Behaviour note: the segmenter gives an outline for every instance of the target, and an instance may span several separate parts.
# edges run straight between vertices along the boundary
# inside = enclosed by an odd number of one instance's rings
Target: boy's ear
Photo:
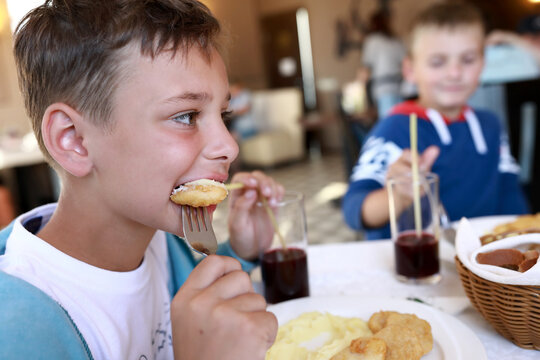
[[[41,127],[44,144],[52,158],[63,168],[74,176],[81,177],[87,175],[90,171],[92,167],[92,163],[88,155],[87,149],[84,145],[84,136],[82,115],[70,106],[64,103],[54,103],[47,108],[44,114]]]
[[[411,83],[415,83],[415,81],[413,65],[412,58],[411,60],[410,56],[406,56],[402,62],[402,73],[403,77],[407,82]]]

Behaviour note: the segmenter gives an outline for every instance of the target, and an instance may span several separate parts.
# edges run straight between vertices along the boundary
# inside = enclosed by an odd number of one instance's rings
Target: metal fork
[[[187,206],[182,206],[182,218],[184,237],[191,249],[196,252],[204,256],[216,253],[218,245],[206,207],[198,208]]]

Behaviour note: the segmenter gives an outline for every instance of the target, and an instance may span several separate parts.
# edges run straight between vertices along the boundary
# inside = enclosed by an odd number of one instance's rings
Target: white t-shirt
[[[65,308],[84,337],[95,359],[173,359],[170,314],[170,296],[167,286],[169,275],[167,269],[167,250],[165,233],[157,231],[145,253],[144,260],[137,269],[127,272],[114,272],[95,267],[71,257],[60,251],[31,233],[23,225],[30,229],[29,220],[39,229],[49,220],[56,207],[55,203],[40,207],[17,218],[12,231],[7,241],[5,255],[0,256],[0,270],[25,280],[42,290]],[[38,217],[42,217],[40,226]]]
[[[371,69],[371,75],[374,81],[373,88],[373,95],[376,99],[385,94],[399,94],[400,90],[400,80],[392,81],[393,76],[399,79],[401,75],[401,64],[406,54],[405,47],[399,39],[386,36],[380,33],[374,33],[367,36],[364,42],[362,53],[362,62]]]

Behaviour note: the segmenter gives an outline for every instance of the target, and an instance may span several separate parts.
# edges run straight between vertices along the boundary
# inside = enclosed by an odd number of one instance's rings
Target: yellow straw
[[[413,190],[414,208],[415,228],[417,237],[420,239],[422,230],[421,216],[420,199],[418,158],[417,141],[417,115],[413,112],[410,116],[410,140],[412,167],[412,182]]]
[[[278,225],[273,212],[269,205],[268,204],[267,200],[261,193],[260,198],[261,202],[267,213],[270,219],[276,233],[278,237],[282,247],[284,251],[287,251],[287,247],[284,239],[281,233]]]
[[[229,191],[237,189],[240,189],[244,187],[245,185],[242,183],[228,183],[230,184],[225,184],[226,189]]]

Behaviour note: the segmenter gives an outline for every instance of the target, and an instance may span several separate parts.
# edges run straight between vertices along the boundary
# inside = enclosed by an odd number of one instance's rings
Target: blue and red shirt
[[[491,112],[476,110],[465,106],[457,118],[452,121],[435,110],[423,108],[414,101],[408,101],[395,106],[390,115],[377,123],[368,136],[362,148],[359,160],[352,173],[348,190],[343,201],[343,210],[347,224],[354,229],[365,230],[367,239],[381,239],[390,237],[389,225],[379,228],[367,228],[362,224],[361,211],[364,200],[369,193],[385,186],[385,180],[388,167],[400,157],[403,149],[410,148],[409,117],[412,112],[418,115],[418,152],[423,152],[428,146],[437,145],[441,151],[431,170],[439,176],[440,184],[440,199],[452,221],[465,217],[472,217],[508,214],[523,214],[529,210],[518,180],[519,166],[511,156],[507,136],[500,121]]]

